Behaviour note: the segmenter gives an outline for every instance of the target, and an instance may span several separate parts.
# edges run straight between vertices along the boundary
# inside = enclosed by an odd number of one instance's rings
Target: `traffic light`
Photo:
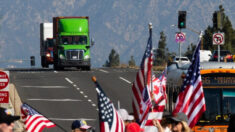
[[[217,19],[217,12],[214,12],[213,15],[213,27],[217,29],[218,28]]]
[[[221,29],[222,27],[222,23],[223,17],[221,12],[219,11],[217,11],[213,13],[213,27],[216,29]]]
[[[186,28],[186,11],[179,11],[178,14],[178,27],[179,29]]]
[[[31,56],[30,59],[31,66],[35,66],[35,57],[33,56]]]

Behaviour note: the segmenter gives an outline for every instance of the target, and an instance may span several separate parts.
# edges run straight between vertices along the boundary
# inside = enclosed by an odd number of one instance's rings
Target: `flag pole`
[[[151,66],[151,75],[150,75],[150,87],[152,88],[150,90],[152,91],[150,92],[151,102],[153,104],[153,83],[152,83],[152,75],[153,75],[153,70]],[[151,38],[151,41],[152,41],[152,29],[153,27],[151,22],[149,23],[149,34]],[[153,112],[153,108],[154,106],[152,104],[151,111]],[[150,51],[153,52],[153,51]],[[151,49],[152,50],[152,49]]]
[[[30,105],[26,103],[22,103],[25,104],[26,104],[32,108],[37,112],[42,115],[50,121],[52,122],[58,127],[65,132],[67,132],[64,128],[54,122],[44,115],[40,113],[40,112]]]

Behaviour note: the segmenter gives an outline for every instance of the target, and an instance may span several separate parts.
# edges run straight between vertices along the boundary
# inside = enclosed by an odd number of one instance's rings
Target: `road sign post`
[[[213,36],[213,45],[218,45],[218,62],[220,62],[220,45],[223,45],[224,43],[224,39],[225,41],[224,37],[224,33],[214,33]]]
[[[186,36],[185,33],[184,33],[180,31],[181,32],[177,32],[175,36],[175,39],[178,44],[179,42],[179,62],[181,62],[181,43],[185,41]]]
[[[0,103],[9,103],[9,71],[0,71]]]

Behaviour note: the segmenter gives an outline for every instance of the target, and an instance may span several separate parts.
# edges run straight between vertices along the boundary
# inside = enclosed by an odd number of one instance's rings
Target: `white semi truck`
[[[40,26],[40,50],[41,62],[41,66],[44,68],[48,68],[50,64],[53,64],[53,45],[54,47],[53,42],[53,23],[41,23]]]

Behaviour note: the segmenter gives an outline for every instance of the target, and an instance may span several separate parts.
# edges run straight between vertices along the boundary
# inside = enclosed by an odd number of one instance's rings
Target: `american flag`
[[[175,114],[179,112],[181,112],[185,113],[188,117],[188,123],[191,128],[196,124],[200,117],[206,109],[205,101],[204,96],[203,90],[201,77],[200,72],[200,51],[199,53],[200,47],[200,43],[202,42],[199,42],[196,49],[192,59],[192,63],[188,69],[188,71],[182,85],[181,90],[178,96],[175,108],[173,112],[173,114]]]
[[[153,119],[156,119],[161,120],[162,118],[166,103],[167,103],[166,85],[166,67],[165,69],[161,75],[159,76],[161,77],[155,77],[155,74],[152,79],[153,87],[153,91],[150,93],[154,94],[152,95],[154,102],[153,106],[154,106],[152,111],[151,111],[143,122],[141,126],[145,129],[145,132],[148,132],[157,131],[157,129],[154,125],[153,127]]]
[[[150,108],[152,107],[150,95],[151,79],[152,65],[153,61],[152,48],[152,36],[150,31],[150,36],[148,40],[147,46],[143,57],[142,60],[139,71],[137,73],[135,81],[134,81],[132,86],[133,98],[133,104],[132,104],[135,117],[137,120],[137,122],[142,123],[143,119],[144,120],[148,113]]]
[[[48,128],[55,127],[56,125],[42,115],[40,114],[35,110],[28,105],[26,104],[22,104],[21,109],[22,117],[24,121],[25,127],[27,131],[28,132],[41,132],[45,127]]]
[[[98,82],[95,81],[96,87],[97,87],[96,89],[98,96],[98,102],[99,114],[100,128],[100,132],[124,132],[125,126],[123,121],[119,115],[118,114],[113,104],[110,100],[105,94],[98,83]]]

